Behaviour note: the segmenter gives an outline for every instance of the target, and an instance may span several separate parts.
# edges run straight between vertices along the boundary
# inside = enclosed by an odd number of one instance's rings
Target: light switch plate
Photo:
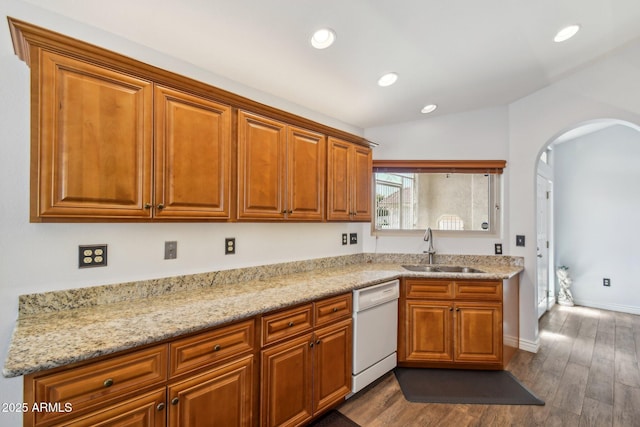
[[[516,246],[524,247],[525,245],[525,236],[523,235],[516,235]]]
[[[357,233],[350,233],[350,244],[357,244],[358,240],[357,235]]]
[[[164,258],[165,260],[172,259],[176,259],[177,257],[177,241],[165,241],[165,247]]]

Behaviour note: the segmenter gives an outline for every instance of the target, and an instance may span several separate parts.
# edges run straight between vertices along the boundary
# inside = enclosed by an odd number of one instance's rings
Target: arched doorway
[[[556,301],[557,292],[555,274],[556,266],[569,262],[570,273],[578,274],[585,290],[588,286],[589,292],[582,292],[581,296],[590,295],[581,301],[581,305],[598,306],[599,294],[592,290],[598,286],[602,288],[601,280],[594,279],[599,275],[608,275],[593,267],[589,273],[593,277],[587,277],[587,269],[583,264],[594,266],[598,261],[597,257],[592,258],[590,262],[585,260],[587,256],[571,256],[571,254],[586,252],[585,246],[592,247],[594,251],[606,250],[603,246],[599,248],[597,235],[594,231],[602,228],[599,217],[593,211],[600,207],[601,200],[593,200],[591,209],[585,195],[589,190],[581,191],[583,208],[577,209],[566,209],[573,202],[566,199],[567,189],[590,185],[584,179],[585,183],[575,182],[568,183],[566,169],[570,169],[579,162],[589,161],[598,162],[597,154],[585,153],[589,146],[600,144],[600,151],[615,150],[616,145],[607,146],[607,142],[621,134],[620,130],[615,132],[616,127],[622,127],[640,142],[640,127],[634,123],[613,119],[603,119],[581,123],[570,129],[560,132],[540,149],[536,171],[536,209],[537,263],[536,276],[538,300],[538,317],[542,316]],[[582,225],[577,232],[578,224],[582,218],[593,214],[597,220]],[[586,233],[593,236],[593,245],[586,245],[586,241],[574,238]],[[630,192],[629,199],[638,199],[637,205],[640,206],[640,193]],[[615,202],[608,201],[608,209],[613,213],[616,208]],[[584,149],[572,150],[564,149],[571,146],[579,148],[584,140]],[[612,305],[604,308],[628,311]],[[628,154],[623,152],[616,155],[624,159]],[[606,177],[595,176],[595,181]],[[577,230],[567,231],[570,227]],[[558,167],[563,167],[559,174]],[[559,202],[556,197],[562,197]],[[608,248],[615,249],[615,245]],[[583,164],[582,173],[585,173]]]

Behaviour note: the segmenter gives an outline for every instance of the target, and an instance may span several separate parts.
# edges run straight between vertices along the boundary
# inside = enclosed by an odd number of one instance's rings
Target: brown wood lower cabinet
[[[254,355],[249,355],[239,360],[231,362],[201,374],[173,384],[168,387],[168,414],[169,426],[180,427],[207,426],[252,426],[254,395],[253,391],[254,369]]]
[[[504,369],[511,357],[518,347],[518,277],[506,281],[498,280],[443,280],[408,278],[402,280],[400,307],[399,358],[399,366],[460,368],[475,369]]]
[[[30,409],[40,405],[47,405],[40,411],[29,411],[24,414],[24,427],[72,426],[77,427],[163,427],[237,426],[241,427],[302,425],[338,403],[351,391],[352,330],[351,321],[352,304],[351,293],[333,297],[225,325],[163,343],[65,367],[34,373],[24,377],[24,400]]]
[[[182,426],[194,427],[211,425],[251,427],[257,425],[257,373],[255,317],[159,345],[65,368],[31,374],[25,377],[25,400],[30,408],[41,403],[59,404],[62,410],[30,411],[24,415],[24,426],[61,426],[116,426],[143,427]]]
[[[295,426],[302,425],[344,399],[351,389],[352,330],[351,311],[351,293],[305,305],[271,315],[263,316],[263,324],[270,324],[273,319],[288,325],[292,332],[289,338],[278,330],[278,336],[282,339],[277,343],[264,347],[261,353],[261,426]],[[324,326],[313,328],[310,324],[303,332],[296,329],[295,319],[301,319],[301,313],[307,313],[311,308],[314,312],[314,326],[319,323]],[[263,339],[269,341],[269,331]]]
[[[121,403],[113,405],[102,410],[99,410],[86,416],[57,424],[58,426],[79,427],[161,427],[165,426],[165,404],[166,392],[164,388],[158,390],[138,397],[132,398]]]

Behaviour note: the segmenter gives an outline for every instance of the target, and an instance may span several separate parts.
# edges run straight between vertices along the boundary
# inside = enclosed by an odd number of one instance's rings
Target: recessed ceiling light
[[[335,42],[336,36],[335,32],[331,29],[327,28],[323,28],[316,31],[313,35],[311,41],[312,46],[318,49],[324,49],[330,46]]]
[[[394,72],[390,72],[390,73],[385,74],[379,78],[378,83],[379,86],[384,87],[389,86],[393,84],[397,81],[398,77],[398,74]]]
[[[436,110],[437,109],[437,105],[435,104],[430,104],[425,106],[421,109],[421,113],[427,114],[432,112]]]
[[[555,43],[556,42],[562,42],[567,40],[574,36],[580,29],[580,25],[576,24],[572,25],[570,25],[564,28],[559,31],[558,32],[554,38]]]

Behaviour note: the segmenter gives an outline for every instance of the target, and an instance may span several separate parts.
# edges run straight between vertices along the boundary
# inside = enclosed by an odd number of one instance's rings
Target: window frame
[[[373,160],[372,181],[372,188],[375,188],[375,177],[377,172],[404,173],[468,173],[498,175],[502,175],[506,164],[506,160]],[[490,216],[490,227],[489,231],[475,230],[433,230],[438,236],[447,237],[500,237],[502,225],[502,217],[500,208],[502,199],[502,192],[501,179],[495,177],[492,181],[491,189],[489,193],[489,204],[492,208]],[[402,230],[398,229],[376,229],[376,191],[372,191],[372,207],[373,217],[371,223],[371,233],[375,236],[405,236],[424,235],[425,229]]]

